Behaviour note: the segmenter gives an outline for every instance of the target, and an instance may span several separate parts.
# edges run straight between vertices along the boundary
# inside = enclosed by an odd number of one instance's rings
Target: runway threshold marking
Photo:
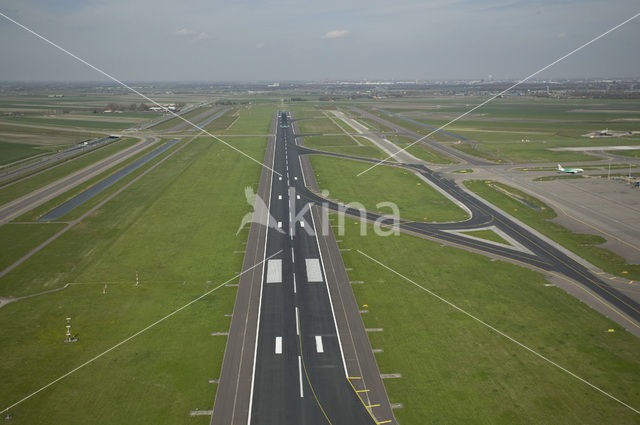
[[[315,335],[316,348],[316,352],[319,353],[324,353],[322,338],[321,336],[317,335],[316,337]]]
[[[275,338],[275,354],[282,354],[282,337],[280,336],[276,337]]]
[[[266,283],[282,283],[282,259],[271,259],[267,261],[267,272]]]

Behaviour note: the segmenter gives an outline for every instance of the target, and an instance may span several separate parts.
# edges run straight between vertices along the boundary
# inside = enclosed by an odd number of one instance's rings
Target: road
[[[257,207],[254,217],[270,218],[270,227],[252,225],[243,271],[263,261],[259,274],[249,270],[252,278],[241,279],[212,418],[212,424],[356,424],[395,423],[351,288],[333,236],[317,232],[321,217],[317,207],[310,208],[309,202],[297,193],[307,191],[292,127],[287,113],[279,113],[275,142],[272,149],[268,148],[265,163],[275,171],[264,169],[258,193],[265,198],[267,215]],[[373,391],[377,399],[372,401],[372,395],[360,396]]]
[[[73,173],[45,186],[35,190],[19,198],[0,206],[0,225],[4,224],[44,203],[51,199],[79,185],[97,175],[141,152],[159,141],[157,137],[148,137],[131,147],[123,150]]]

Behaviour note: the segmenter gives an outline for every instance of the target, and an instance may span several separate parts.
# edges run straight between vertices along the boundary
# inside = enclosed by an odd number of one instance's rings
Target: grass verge
[[[640,378],[638,374],[640,341],[616,324],[556,287],[544,287],[545,279],[541,274],[521,267],[407,235],[394,237],[364,236],[353,230],[347,230],[340,248],[351,249],[342,253],[351,280],[362,280],[365,284],[353,286],[358,304],[367,306],[368,313],[362,316],[366,328],[384,328],[383,332],[368,334],[373,348],[384,350],[376,356],[381,373],[400,373],[402,378],[384,380],[391,403],[402,403],[404,407],[393,411],[399,423],[404,425],[425,423],[450,424],[600,424],[605,423],[638,424],[637,414],[584,384],[358,253],[359,249],[479,318],[636,408],[640,405]]]
[[[373,211],[377,209],[376,204],[383,202],[393,202],[398,206],[401,218],[408,220],[436,222],[461,221],[468,218],[467,213],[413,174],[405,170],[388,166],[378,166],[357,178],[356,175],[370,167],[370,164],[344,159],[314,155],[310,158],[320,190],[329,190],[331,198],[338,199],[346,203],[351,202],[360,202],[369,210]],[[383,212],[390,214],[389,208],[384,207]]]

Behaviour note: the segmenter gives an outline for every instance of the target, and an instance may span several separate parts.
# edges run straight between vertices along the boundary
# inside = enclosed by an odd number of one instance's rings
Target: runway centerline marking
[[[280,336],[276,337],[275,338],[275,354],[282,354],[282,337]]]
[[[299,318],[299,312],[298,307],[295,307],[295,311],[296,327],[296,333],[299,337],[300,333]]]
[[[304,397],[303,380],[302,371],[302,367],[301,356],[298,356],[298,360],[299,378],[299,383],[300,397],[302,398]]]

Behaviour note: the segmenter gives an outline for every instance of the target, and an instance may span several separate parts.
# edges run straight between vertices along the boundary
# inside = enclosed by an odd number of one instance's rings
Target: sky
[[[527,76],[639,12],[639,0],[360,0],[188,0],[0,0],[1,12],[122,81],[246,81],[391,80],[519,79]],[[104,77],[0,16],[0,81],[102,81]],[[640,78],[640,21],[640,17],[539,75],[538,79],[588,78]]]

